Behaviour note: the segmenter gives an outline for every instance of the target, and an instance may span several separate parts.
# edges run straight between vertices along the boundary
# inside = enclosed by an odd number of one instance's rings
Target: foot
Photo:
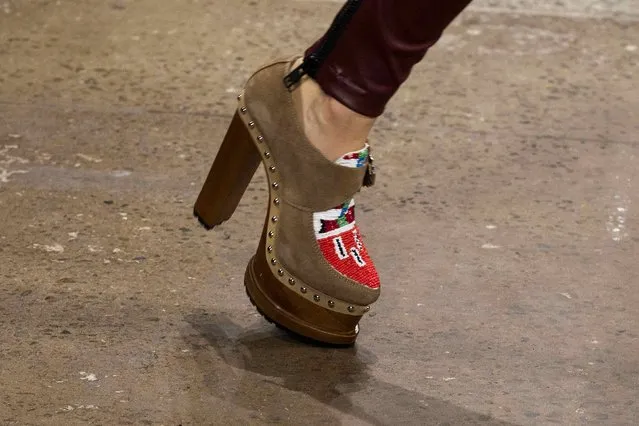
[[[358,168],[365,166],[369,155],[367,139],[375,120],[357,113],[323,92],[317,83],[312,78],[304,78],[294,97],[294,101],[297,113],[308,141],[329,160],[343,167]],[[313,213],[313,221],[316,240],[326,261],[336,270],[350,279],[372,289],[380,288],[379,277],[365,247],[358,227],[355,221],[355,201],[351,199],[329,210]]]
[[[317,83],[312,78],[305,78],[298,89],[299,94],[296,98],[296,109],[306,135],[311,144],[315,146],[329,161],[336,161],[347,153],[361,150],[365,147],[368,136],[376,119],[364,116],[350,109],[335,99],[325,94]]]
[[[266,168],[270,198],[267,217],[258,252],[247,268],[245,283],[249,294],[261,311],[279,324],[302,335],[328,343],[351,344],[358,335],[358,322],[380,295],[379,277],[367,252],[355,220],[353,195],[361,189],[369,164],[367,137],[374,120],[358,115],[324,94],[313,81],[307,79],[292,93],[282,86],[282,77],[292,66],[289,61],[279,61],[261,69],[251,77],[240,100],[239,116],[245,125],[245,135],[250,136]],[[219,160],[219,164],[229,163],[237,152],[230,150],[229,161]],[[299,123],[283,122],[299,117]]]

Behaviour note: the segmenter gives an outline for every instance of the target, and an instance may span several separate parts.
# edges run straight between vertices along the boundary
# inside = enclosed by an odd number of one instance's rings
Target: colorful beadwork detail
[[[355,222],[355,204],[353,199],[341,205],[326,211],[313,214],[315,235],[319,246],[325,258],[338,272],[355,281],[373,289],[379,288],[380,282],[378,274],[363,243],[359,229]],[[360,151],[346,154],[335,163],[347,167],[363,167],[366,163],[366,159],[368,155],[368,146]]]

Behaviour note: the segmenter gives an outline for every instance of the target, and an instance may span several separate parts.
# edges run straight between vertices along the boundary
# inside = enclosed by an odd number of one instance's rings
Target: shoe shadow
[[[220,392],[219,376],[212,371],[219,367],[219,358],[230,367],[266,377],[262,379],[253,375],[240,374],[239,383],[235,379],[232,390],[225,395],[233,404],[254,411],[259,403],[259,412],[268,411],[270,405],[281,407],[289,400],[288,417],[293,423],[332,424],[341,424],[343,420],[335,416],[335,410],[371,425],[391,425],[404,424],[427,425],[470,425],[479,424],[488,426],[511,425],[482,414],[473,412],[444,401],[429,397],[377,379],[369,373],[368,366],[376,362],[375,355],[357,346],[346,348],[332,348],[302,343],[293,337],[273,327],[243,328],[232,322],[225,315],[200,312],[187,316],[186,320],[197,333],[184,337],[196,352],[215,350],[215,356],[195,357],[206,378],[207,371],[215,377],[209,384],[213,391]],[[306,394],[319,404],[310,403],[303,397],[295,398],[296,393]],[[284,419],[271,416],[271,420],[281,424]]]

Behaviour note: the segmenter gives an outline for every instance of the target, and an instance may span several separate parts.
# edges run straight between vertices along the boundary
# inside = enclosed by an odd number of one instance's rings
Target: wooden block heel
[[[194,215],[206,229],[211,229],[229,219],[237,207],[261,160],[260,156],[244,123],[236,111],[225,137],[195,204]]]

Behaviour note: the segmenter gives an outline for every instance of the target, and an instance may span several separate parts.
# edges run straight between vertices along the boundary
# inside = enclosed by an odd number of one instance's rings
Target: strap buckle
[[[376,168],[374,164],[374,159],[370,153],[370,147],[368,156],[366,170],[363,181],[363,186],[367,187],[371,187],[375,184],[376,178]]]

